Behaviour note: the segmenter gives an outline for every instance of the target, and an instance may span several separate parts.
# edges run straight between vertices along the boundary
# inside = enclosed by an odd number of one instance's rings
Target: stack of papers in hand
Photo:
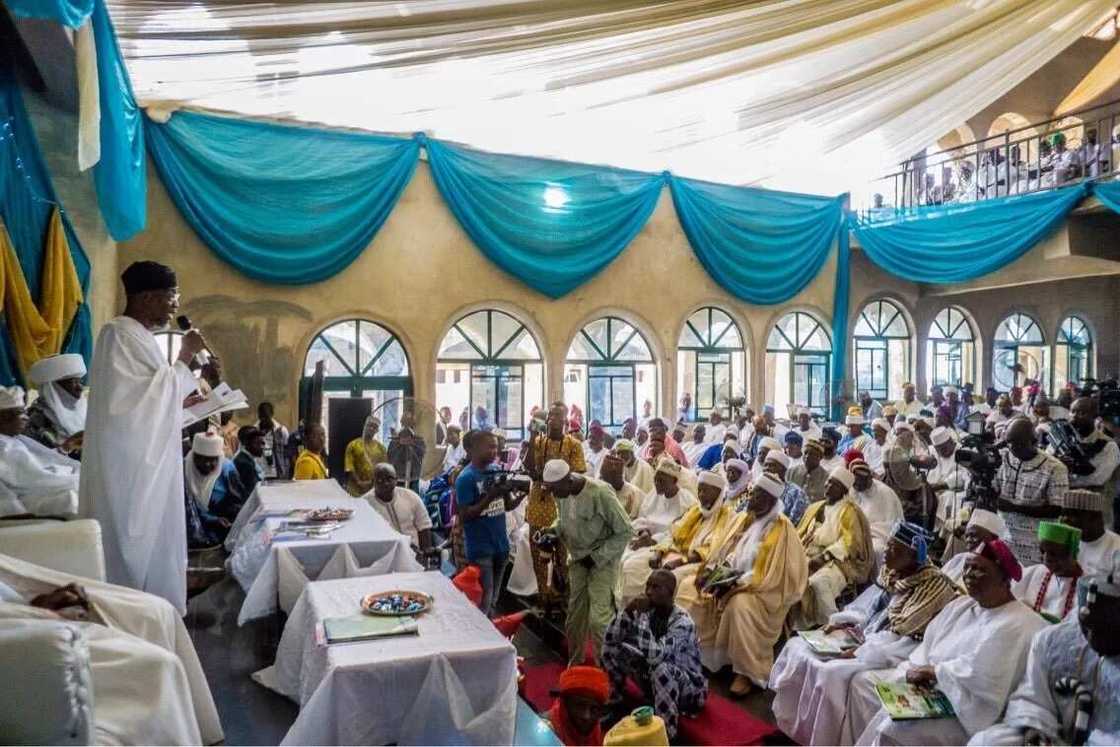
[[[222,382],[210,392],[206,399],[186,409],[184,413],[183,426],[187,427],[218,413],[235,410],[247,409],[249,405],[245,394],[240,390],[232,390],[227,383]]]
[[[936,689],[920,688],[905,682],[881,682],[875,685],[877,693],[888,715],[894,720],[909,720],[951,717],[955,715],[952,705],[946,696]]]
[[[328,644],[361,641],[393,636],[408,635],[416,635],[419,631],[417,620],[408,616],[386,617],[361,614],[344,617],[325,618],[322,623],[324,641]]]
[[[854,630],[843,628],[826,635],[822,629],[799,631],[798,634],[817,655],[823,658],[834,658],[859,647],[862,642]]]

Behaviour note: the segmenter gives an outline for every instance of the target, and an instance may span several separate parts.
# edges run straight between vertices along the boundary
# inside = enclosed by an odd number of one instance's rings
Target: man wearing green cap
[[[1042,521],[1039,526],[1038,533],[1039,547],[1043,562],[1026,568],[1021,579],[1013,587],[1014,595],[1044,617],[1054,622],[1064,619],[1075,608],[1077,579],[1083,574],[1077,559],[1081,533],[1078,529],[1062,523]]]

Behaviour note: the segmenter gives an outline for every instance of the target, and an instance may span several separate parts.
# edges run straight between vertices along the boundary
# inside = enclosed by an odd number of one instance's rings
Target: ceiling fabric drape
[[[815,193],[837,193],[862,186],[893,163],[919,150],[1014,86],[1092,27],[1114,6],[1114,0],[705,0],[417,0],[413,2],[296,2],[164,0],[108,0],[139,104],[159,108],[189,107],[391,133],[417,132],[491,151],[615,166],[736,184],[754,184]]]

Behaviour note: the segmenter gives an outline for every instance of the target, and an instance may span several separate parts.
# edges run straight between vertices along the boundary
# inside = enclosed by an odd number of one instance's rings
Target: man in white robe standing
[[[169,366],[152,332],[168,326],[178,309],[179,294],[174,270],[159,263],[144,261],[131,264],[122,275],[127,299],[124,313],[105,324],[98,337],[90,373],[90,391],[80,486],[81,515],[99,520],[103,531],[108,581],[146,591],[167,599],[181,615],[186,613],[186,577],[187,555],[181,437],[184,401],[198,386],[188,364],[206,345],[200,333],[193,329],[183,336],[178,359]]]

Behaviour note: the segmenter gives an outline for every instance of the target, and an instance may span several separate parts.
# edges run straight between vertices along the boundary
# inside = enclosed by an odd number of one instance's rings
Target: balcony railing
[[[932,205],[956,204],[1038,191],[1110,176],[1117,170],[1117,160],[1120,154],[1120,99],[1106,104],[1073,112],[1062,117],[1035,123],[933,153],[925,152],[900,164],[899,170],[874,182],[856,207],[867,212]]]

